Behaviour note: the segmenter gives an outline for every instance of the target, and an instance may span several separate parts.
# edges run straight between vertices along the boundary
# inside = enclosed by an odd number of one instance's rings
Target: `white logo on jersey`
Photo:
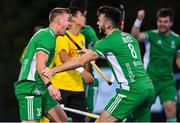
[[[175,49],[174,48],[176,47],[175,42],[176,41],[172,41],[171,44],[171,48]]]
[[[157,43],[160,45],[162,44],[162,41],[160,40],[159,39]]]

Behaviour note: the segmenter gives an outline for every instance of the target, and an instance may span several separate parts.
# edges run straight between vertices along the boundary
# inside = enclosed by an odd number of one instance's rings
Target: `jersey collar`
[[[56,37],[56,36],[53,30],[49,27],[51,35],[54,37]]]

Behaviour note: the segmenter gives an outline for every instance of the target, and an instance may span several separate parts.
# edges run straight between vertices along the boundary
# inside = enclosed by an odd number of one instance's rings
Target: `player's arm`
[[[94,79],[92,75],[86,70],[85,71],[84,67],[78,67],[80,68],[76,68],[75,70],[81,73],[82,76],[86,83],[92,83]],[[68,53],[64,50],[62,50],[61,52],[60,50],[59,56],[62,62],[64,63],[71,60],[71,58]]]
[[[137,17],[135,21],[131,30],[131,34],[140,42],[142,42],[147,38],[144,32],[140,32],[140,30],[141,24],[145,16],[145,11],[143,10],[139,10],[137,16]]]
[[[39,74],[44,83],[47,87],[50,94],[54,100],[59,100],[61,97],[59,90],[56,88],[51,84],[49,79],[42,75],[43,71],[46,67],[46,64],[48,60],[49,55],[46,53],[42,51],[37,51],[36,54],[36,67],[37,71]]]
[[[85,64],[98,58],[99,57],[97,53],[93,51],[90,51],[85,54],[79,57],[77,57],[71,60],[64,63],[63,65],[55,67],[51,69],[46,68],[43,72],[43,75],[49,77],[55,74],[55,73],[64,71],[73,69],[84,66]]]
[[[177,53],[176,58],[176,64],[179,69],[180,67],[180,53]]]

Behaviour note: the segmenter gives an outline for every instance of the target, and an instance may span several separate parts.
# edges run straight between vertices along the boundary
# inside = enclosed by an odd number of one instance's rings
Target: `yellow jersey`
[[[71,91],[74,91],[79,92],[84,91],[83,81],[81,73],[75,70],[70,70],[68,71],[57,73],[53,76],[52,75],[51,79],[50,79],[54,86],[60,89]],[[77,48],[67,36],[58,36],[56,40],[56,49],[55,56],[53,61],[54,61],[53,65],[56,66],[61,66],[59,65],[63,64],[60,58],[59,53],[63,50],[64,50],[69,54],[71,58],[77,57],[78,55],[78,50]],[[71,33],[72,32],[67,31],[67,32],[70,36],[81,48],[85,48],[85,39],[84,35],[80,33],[76,36]]]

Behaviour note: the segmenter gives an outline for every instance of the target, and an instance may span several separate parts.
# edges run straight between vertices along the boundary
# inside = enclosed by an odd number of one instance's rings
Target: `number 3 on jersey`
[[[133,45],[130,43],[128,43],[128,48],[130,49],[132,57],[135,58],[137,58],[137,54],[134,49]]]

